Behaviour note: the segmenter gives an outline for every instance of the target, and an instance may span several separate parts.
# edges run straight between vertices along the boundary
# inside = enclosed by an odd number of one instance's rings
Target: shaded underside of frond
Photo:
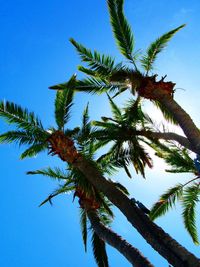
[[[107,255],[105,242],[99,238],[97,234],[92,230],[92,246],[94,257],[98,266],[99,267],[109,267],[108,261],[108,257]]]

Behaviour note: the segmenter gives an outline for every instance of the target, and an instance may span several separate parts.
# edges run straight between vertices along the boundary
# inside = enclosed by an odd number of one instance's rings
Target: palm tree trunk
[[[126,257],[126,258],[133,266],[138,267],[153,267],[153,266],[148,260],[148,259],[143,256],[138,249],[135,248],[126,241],[126,240],[122,239],[122,237],[118,235],[109,228],[104,225],[100,220],[98,216],[96,211],[92,210],[87,210],[87,215],[94,230],[99,237],[100,238],[113,247],[117,249],[120,253]]]
[[[47,140],[50,144],[51,151],[53,155],[58,154],[60,158],[64,161],[71,163],[74,167],[81,171],[91,184],[98,190],[104,193],[104,194],[114,205],[118,207],[128,220],[137,230],[150,245],[171,264],[176,267],[180,267],[184,266],[191,267],[200,267],[200,260],[193,255],[167,234],[159,227],[154,223],[123,193],[118,189],[117,189],[113,183],[105,179],[101,173],[92,162],[87,160],[81,155],[77,152],[75,147],[70,139],[65,136],[62,132],[58,131],[51,135],[51,137]]]
[[[154,93],[156,95],[157,99],[162,105],[168,109],[177,121],[188,139],[191,145],[198,155],[199,153],[200,155],[200,132],[199,130],[194,123],[192,119],[172,97],[168,95],[160,93],[159,94],[159,90]]]
[[[105,179],[99,171],[89,162],[81,156],[75,161],[71,164],[75,167],[80,170],[85,176],[88,180],[92,184],[100,191],[102,191],[113,204],[118,207],[128,220],[137,230],[150,245],[162,256],[171,264],[176,267],[181,267],[185,266],[190,267],[196,267],[200,266],[200,260],[194,255],[188,251],[175,240],[166,233],[146,216],[128,197],[115,187],[113,183]]]

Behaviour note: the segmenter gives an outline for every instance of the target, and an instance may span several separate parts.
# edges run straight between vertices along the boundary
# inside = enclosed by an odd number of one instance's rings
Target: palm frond
[[[64,180],[66,180],[72,183],[73,182],[74,182],[73,178],[70,172],[69,175],[67,172],[63,170],[58,167],[55,167],[54,169],[50,167],[48,167],[44,169],[39,169],[34,171],[30,171],[26,173],[29,175],[41,175],[49,177],[53,179]]]
[[[184,222],[185,227],[189,233],[192,239],[195,244],[199,244],[198,236],[197,232],[196,221],[195,210],[196,204],[198,201],[199,200],[198,197],[200,194],[200,192],[199,183],[195,183],[194,185],[190,186],[187,187],[184,192],[182,199],[182,204],[183,210],[182,214]]]
[[[87,231],[88,233],[87,228],[87,214],[85,210],[85,209],[80,208],[80,222],[82,237],[84,245],[85,251],[86,253],[87,249]]]
[[[157,156],[164,159],[164,161],[172,168],[166,170],[167,172],[176,173],[183,173],[187,172],[196,173],[196,169],[194,163],[189,154],[187,149],[175,146],[173,143],[168,142],[167,145],[163,143],[163,144],[158,141],[154,140],[151,144],[149,144],[156,152]]]
[[[115,186],[126,195],[127,195],[128,197],[129,193],[126,187],[124,187],[121,183],[117,182],[114,182]]]
[[[103,75],[103,76],[108,75],[113,71],[114,67],[114,59],[109,56],[104,55],[100,55],[97,51],[91,52],[91,50],[86,48],[81,44],[77,42],[72,38],[71,37],[70,41],[75,47],[79,54],[83,62],[86,62],[90,67],[92,71],[94,71],[100,75],[100,76]]]
[[[98,73],[93,70],[92,70],[81,65],[80,65],[76,68],[78,68],[78,70],[90,76],[97,77],[98,77]]]
[[[114,119],[117,120],[121,121],[123,117],[122,118],[122,114],[121,112],[119,107],[118,109],[118,107],[111,98],[108,94],[107,94],[111,108]]]
[[[77,81],[76,86],[76,91],[86,92],[91,93],[97,94],[101,94],[105,92],[115,92],[118,90],[119,86],[118,84],[110,83],[109,83],[104,79],[97,77],[91,77],[81,80]]]
[[[38,143],[34,144],[23,152],[20,156],[20,159],[24,159],[28,157],[33,157],[35,156],[46,149],[47,149],[48,146],[46,142],[44,143]]]
[[[76,77],[74,74],[69,81],[67,83],[64,89],[65,90],[61,90],[57,91],[55,102],[55,116],[56,122],[59,128],[59,129],[63,129],[65,124],[67,123],[70,117],[70,110],[73,104],[72,101],[73,103],[74,90],[76,82]]]
[[[164,34],[151,44],[147,50],[145,57],[144,55],[141,61],[142,63],[143,68],[145,69],[147,73],[151,70],[154,62],[155,61],[158,54],[159,53],[167,46],[167,44],[176,33],[186,25],[184,24]]]
[[[151,209],[150,216],[151,219],[154,220],[159,217],[163,215],[171,208],[175,205],[175,203],[179,198],[182,194],[183,190],[183,185],[181,184],[177,184],[177,185],[169,189],[163,194],[160,197],[158,201],[158,202],[155,203]]]
[[[0,104],[0,117],[1,117],[6,120],[7,123],[16,125],[16,127],[20,129],[33,131],[37,130],[39,132],[43,133],[44,131],[44,129],[40,120],[35,115],[33,112],[30,112],[26,109],[24,109],[20,106],[12,102],[6,101],[1,101]]]
[[[124,15],[123,8],[124,0],[107,0],[108,5],[109,9],[110,19],[112,27],[113,32],[119,49],[122,54],[123,55],[134,63],[133,51],[134,45],[134,39],[133,34],[131,30],[131,28],[127,21],[127,20]]]
[[[99,238],[97,234],[93,231],[92,232],[92,246],[94,257],[98,267],[109,267],[107,254],[106,249],[105,242]]]
[[[75,188],[75,186],[73,185],[68,185],[72,182],[67,181],[63,186],[61,186],[46,198],[39,206],[40,207],[48,202],[52,205],[52,199],[57,196],[61,194],[73,191]]]
[[[162,112],[163,116],[166,120],[167,121],[175,125],[178,125],[178,122],[177,121],[171,112],[164,106],[158,101],[153,101],[153,102],[160,111]]]

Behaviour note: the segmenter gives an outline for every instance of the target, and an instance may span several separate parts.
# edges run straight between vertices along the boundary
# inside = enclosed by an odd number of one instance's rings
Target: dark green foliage
[[[85,250],[86,253],[87,251],[87,237],[88,233],[87,224],[87,214],[85,210],[85,209],[80,208],[80,223],[82,236]]]
[[[93,231],[92,232],[92,247],[94,256],[98,267],[107,267],[109,266],[108,262],[108,258],[107,256],[105,242],[99,238],[97,234]]]
[[[166,108],[158,101],[153,101],[153,103],[157,106],[155,107],[159,108],[162,113],[164,118],[169,122],[175,125],[178,125],[178,123],[176,119],[174,117],[172,113],[170,113],[170,111]]]
[[[147,72],[148,73],[152,68],[153,64],[157,57],[158,53],[160,53],[167,45],[167,44],[176,33],[186,25],[184,24],[164,34],[151,44],[147,50],[146,55],[143,56],[141,61],[142,63],[142,65]]]
[[[64,89],[64,90],[57,91],[55,102],[55,119],[58,126],[58,129],[63,130],[64,128],[64,126],[68,121],[70,117],[70,110],[73,103],[72,102],[73,100],[74,90],[76,83],[76,77],[77,76],[73,75],[66,85]]]
[[[175,203],[179,198],[182,194],[183,190],[183,186],[182,184],[178,184],[172,188],[168,189],[167,192],[166,192],[160,196],[159,200],[153,206],[151,210],[150,216],[152,220],[154,220],[159,217],[163,215],[171,208],[175,205]]]
[[[65,171],[57,167],[53,169],[49,167],[47,168],[34,171],[30,171],[26,173],[29,175],[32,175],[37,174],[49,177],[53,179],[63,180],[67,180],[72,182],[73,180],[71,174],[68,175]]]
[[[134,62],[133,52],[134,44],[134,38],[130,26],[127,21],[124,15],[123,8],[124,1],[122,0],[107,0],[108,6],[109,7],[110,19],[112,27],[113,32],[118,46],[121,53],[128,59],[133,62]]]
[[[20,159],[24,159],[28,157],[33,157],[40,153],[41,152],[47,149],[48,147],[46,142],[42,143],[38,143],[34,144],[27,149],[20,155]]]
[[[95,71],[98,75],[99,76],[104,75],[102,76],[108,75],[113,71],[114,67],[114,59],[109,56],[104,55],[100,55],[97,51],[92,52],[79,43],[78,43],[72,38],[71,37],[70,41],[75,47],[77,50],[83,62],[85,62],[88,64],[92,71]]]
[[[20,128],[26,130],[36,130],[42,132],[44,131],[41,121],[37,118],[33,112],[30,112],[26,109],[24,109],[20,106],[11,102],[5,101],[1,101],[0,104],[0,117],[1,117],[6,120],[6,122],[10,124],[14,124],[17,128]]]
[[[97,77],[92,77],[77,81],[76,86],[76,91],[81,91],[85,92],[92,93],[100,94],[106,92],[115,92],[118,90],[119,86],[114,84],[108,83],[105,79]]]
[[[196,205],[199,200],[200,193],[199,182],[198,183],[194,183],[193,185],[187,187],[184,191],[184,193],[181,201],[183,209],[182,215],[183,217],[185,227],[189,233],[192,238],[192,239],[195,244],[199,244],[197,231],[196,224],[196,216],[195,209]]]
[[[182,173],[188,172],[196,174],[196,169],[193,161],[189,155],[188,150],[184,148],[178,147],[175,144],[168,142],[166,144],[156,141],[154,141],[154,143],[149,144],[156,152],[157,156],[164,159],[164,161],[172,168],[165,171],[173,173],[179,173],[184,172]]]

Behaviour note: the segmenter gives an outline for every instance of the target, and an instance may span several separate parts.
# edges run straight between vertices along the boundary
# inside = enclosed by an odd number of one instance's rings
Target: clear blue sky
[[[89,47],[120,58],[113,40],[105,0],[68,1],[60,0],[25,0],[0,0],[0,30],[1,34],[0,49],[0,98],[13,101],[34,111],[42,118],[46,126],[53,125],[53,103],[55,93],[46,88],[51,85],[65,81],[76,71],[76,67],[80,61],[68,39],[72,37]],[[0,266],[5,267],[66,267],[83,266],[92,267],[96,265],[90,252],[84,253],[80,232],[77,203],[72,204],[72,195],[66,195],[55,200],[53,207],[48,205],[38,208],[38,204],[58,185],[44,177],[26,176],[25,172],[50,165],[55,166],[60,163],[58,160],[41,155],[36,158],[20,161],[19,156],[21,150],[15,145],[0,145],[1,172],[0,201],[1,218],[0,223]],[[196,123],[200,124],[199,114],[200,54],[199,46],[200,42],[200,4],[198,0],[189,1],[183,0],[151,0],[125,0],[125,11],[135,33],[136,43],[137,48],[146,48],[150,42],[163,33],[182,24],[187,22],[187,27],[178,33],[157,62],[157,68],[160,75],[168,74],[169,79],[177,83],[177,87],[185,89],[176,91],[176,99],[193,117]],[[155,170],[147,172],[147,180],[137,177],[131,181],[126,178],[123,172],[118,175],[118,179],[129,187],[130,193],[150,207],[162,192],[170,186],[190,178],[187,174],[177,176],[164,174],[164,165],[160,161],[155,163]],[[146,244],[130,226],[122,215],[116,210],[117,219],[113,226],[115,230],[143,252],[156,266],[163,267],[168,266],[166,262]],[[175,211],[158,220],[159,224],[175,238],[190,250],[199,255],[198,248],[194,246],[184,230],[179,207]],[[87,95],[79,94],[76,98],[76,103],[72,118],[72,126],[79,124],[80,113],[89,99],[91,103],[91,117],[95,119],[109,111],[105,97],[96,98]],[[127,267],[129,263],[116,251],[109,248],[110,265]],[[6,131],[9,127],[0,120],[0,132]]]

